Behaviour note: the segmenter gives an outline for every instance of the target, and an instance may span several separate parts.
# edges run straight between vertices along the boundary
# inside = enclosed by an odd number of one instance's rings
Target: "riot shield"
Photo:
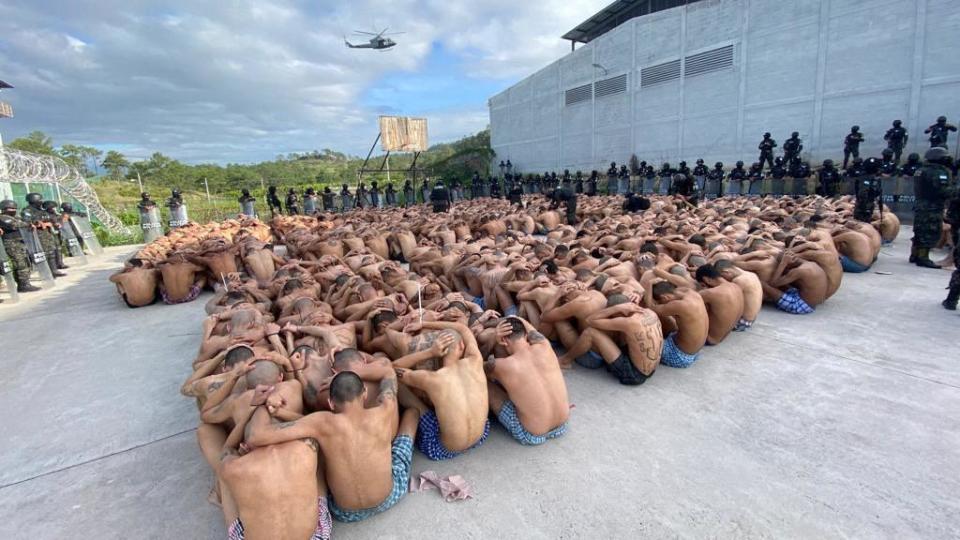
[[[723,194],[719,192],[721,188],[719,179],[713,178],[706,180],[704,190],[704,197],[710,199],[715,198]]]
[[[881,180],[882,198],[882,202],[889,207],[895,214],[899,210],[897,207],[899,203],[899,198],[897,190],[897,179],[892,176],[883,176]]]
[[[429,202],[430,200],[430,189],[429,189],[425,187],[421,189],[422,195],[423,198],[422,201],[425,204]]]
[[[76,235],[87,248],[95,255],[99,255],[103,253],[103,249],[93,230],[88,218],[83,216],[71,215],[69,219]]]
[[[694,184],[703,197],[705,197],[707,193],[706,190],[706,177],[702,175],[694,176]]]
[[[656,177],[652,178],[645,178],[643,181],[642,194],[650,194],[654,193],[656,182]]]
[[[774,196],[779,197],[783,196],[786,192],[786,182],[784,178],[774,178],[770,180],[770,187],[768,193]]]
[[[727,184],[726,196],[739,196],[741,193],[742,180],[730,180]]]
[[[140,226],[143,233],[144,243],[149,244],[158,238],[163,235],[163,231],[158,208],[154,206],[145,207],[140,209]]]
[[[170,212],[169,227],[171,229],[179,228],[188,224],[189,222],[187,211],[187,204],[180,204],[182,205],[168,207]]]
[[[240,203],[240,213],[248,217],[252,218],[256,217],[255,204],[255,200],[248,200]]]
[[[19,299],[18,295],[17,284],[15,280],[14,270],[6,252],[2,242],[0,242],[0,279],[4,283],[12,303],[16,303]]]
[[[840,186],[840,190],[837,195],[841,196],[846,195],[850,195],[854,193],[855,185],[858,178],[846,178],[842,180]]]
[[[312,196],[306,196],[303,200],[303,215],[313,215],[317,208],[317,201],[316,197]]]
[[[629,190],[629,177],[625,178],[618,178],[617,189],[617,194],[625,195]]]
[[[87,264],[87,259],[84,253],[80,242],[69,223],[63,223],[61,230],[61,238],[66,245],[71,258],[73,258],[72,265],[82,266]]]
[[[914,177],[910,176],[902,177],[898,177],[896,194],[898,194],[898,210],[897,214],[901,219],[912,220],[914,213],[913,209],[916,201],[914,187],[915,189]]]
[[[755,195],[760,195],[762,191],[764,180],[760,179],[756,180],[748,180],[748,189],[747,194],[752,196]]]
[[[661,177],[658,188],[658,194],[665,195],[669,194],[672,183],[672,178],[668,177]]]
[[[30,226],[20,227],[21,237],[27,250],[31,265],[37,270],[41,280],[41,288],[52,288],[55,284],[54,277],[40,241],[37,231]]]

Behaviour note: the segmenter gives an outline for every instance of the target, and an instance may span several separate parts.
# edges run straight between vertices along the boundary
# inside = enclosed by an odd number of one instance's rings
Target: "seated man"
[[[128,307],[135,308],[150,305],[156,302],[156,297],[158,277],[158,271],[140,258],[131,258],[121,270],[110,276],[109,280],[115,284],[118,292]]]
[[[225,441],[218,476],[227,487],[223,491],[223,511],[230,540],[253,539],[291,539],[330,540],[332,525],[326,497],[327,491],[323,476],[318,473],[318,442],[311,437],[255,449],[240,457],[236,449],[252,414],[266,418],[272,416],[277,420],[300,417],[299,384],[291,382],[289,387],[273,390],[268,388],[251,398],[244,409],[246,419],[240,421]]]
[[[466,326],[457,323],[435,322],[424,322],[421,328],[439,330],[452,330],[459,334],[461,341],[451,347],[444,357],[442,367],[436,371],[420,370],[410,371],[403,369],[397,369],[399,380],[411,388],[423,391],[433,404],[434,410],[424,412],[420,418],[416,441],[417,448],[432,460],[450,459],[470,449],[480,446],[489,434],[487,385],[483,367],[483,361],[474,336]],[[410,332],[419,331],[421,324],[412,324],[406,330]]]
[[[157,265],[163,281],[160,286],[160,293],[164,302],[168,304],[174,304],[190,302],[198,297],[206,283],[206,279],[202,274],[203,268],[188,261],[184,254],[176,253]]]
[[[869,270],[875,260],[875,254],[869,238],[865,235],[848,227],[840,229],[833,233],[833,240],[839,253],[839,258],[844,272],[853,273],[861,273]]]
[[[790,251],[785,251],[782,256],[769,284],[763,284],[765,296],[775,301],[778,309],[794,314],[808,314],[813,312],[815,307],[821,303],[825,298],[828,285],[825,272],[819,265],[799,258]]]
[[[684,368],[691,366],[697,359],[699,352],[706,342],[709,331],[709,322],[707,310],[702,297],[695,291],[685,288],[678,288],[666,281],[658,281],[649,289],[644,301],[660,318],[666,337],[660,362],[671,367]]]
[[[760,281],[755,273],[737,268],[731,260],[719,259],[713,265],[723,278],[733,283],[739,287],[743,296],[744,312],[733,331],[744,331],[752,326],[761,309],[763,300],[763,289]]]
[[[570,409],[565,382],[556,357],[548,340],[525,321],[515,317],[509,317],[501,320],[497,327],[497,339],[510,356],[490,360],[483,366],[490,380],[487,385],[491,411],[496,415],[499,421],[518,442],[525,445],[539,445],[566,432]]]
[[[706,305],[709,321],[709,328],[707,340],[708,345],[715,345],[719,343],[737,326],[743,315],[744,307],[743,294],[738,286],[724,279],[712,264],[708,263],[699,267],[696,272],[697,281],[706,287],[699,291]]]
[[[290,422],[272,424],[263,416],[252,418],[248,443],[255,446],[274,444],[305,438],[316,438],[324,455],[326,480],[331,492],[329,507],[334,518],[346,522],[359,521],[385,511],[395,505],[408,490],[414,438],[419,417],[417,408],[409,408],[405,411],[395,438],[391,438],[397,415],[397,379],[392,368],[376,364],[365,366],[363,373],[345,371],[337,374],[330,383],[330,405],[333,412],[319,411]],[[372,408],[365,408],[366,392],[362,379],[375,380],[380,378],[380,405]]]

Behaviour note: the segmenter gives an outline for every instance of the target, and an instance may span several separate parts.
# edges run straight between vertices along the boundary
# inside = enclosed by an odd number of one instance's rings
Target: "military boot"
[[[41,288],[33,286],[28,283],[22,283],[18,284],[17,291],[18,293],[31,292],[40,291]]]
[[[917,261],[917,248],[915,242],[911,241],[911,250],[909,259],[909,263],[916,263]]]
[[[958,302],[960,299],[960,284],[954,284],[949,290],[947,297],[942,303],[942,305],[945,309],[954,311],[957,310]]]
[[[916,257],[915,264],[920,267],[925,268],[938,269],[942,268],[941,266],[932,261],[929,257],[929,248],[917,248],[916,253]]]

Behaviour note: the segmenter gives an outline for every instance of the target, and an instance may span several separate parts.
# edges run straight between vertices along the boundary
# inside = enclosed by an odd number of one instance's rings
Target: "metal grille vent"
[[[592,84],[587,84],[566,90],[565,95],[565,104],[568,106],[578,103],[589,101],[592,97]]]
[[[733,66],[733,61],[734,46],[730,45],[720,48],[685,57],[684,76],[689,77],[720,70]]]
[[[681,69],[680,60],[676,60],[644,68],[641,71],[641,88],[643,88],[666,82],[672,80],[680,78]]]
[[[623,74],[618,76],[598,81],[594,85],[594,93],[597,98],[626,92],[627,86],[627,74]]]

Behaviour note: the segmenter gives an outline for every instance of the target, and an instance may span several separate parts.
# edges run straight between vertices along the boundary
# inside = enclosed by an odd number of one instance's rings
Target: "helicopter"
[[[393,35],[402,34],[405,32],[397,32],[389,34],[385,34],[388,28],[386,28],[380,32],[375,34],[371,32],[359,31],[355,31],[356,34],[361,34],[373,36],[373,37],[369,39],[369,43],[357,44],[352,44],[344,37],[345,44],[349,48],[365,48],[377,50],[387,50],[396,45],[396,42],[388,37],[384,37],[387,35]]]

